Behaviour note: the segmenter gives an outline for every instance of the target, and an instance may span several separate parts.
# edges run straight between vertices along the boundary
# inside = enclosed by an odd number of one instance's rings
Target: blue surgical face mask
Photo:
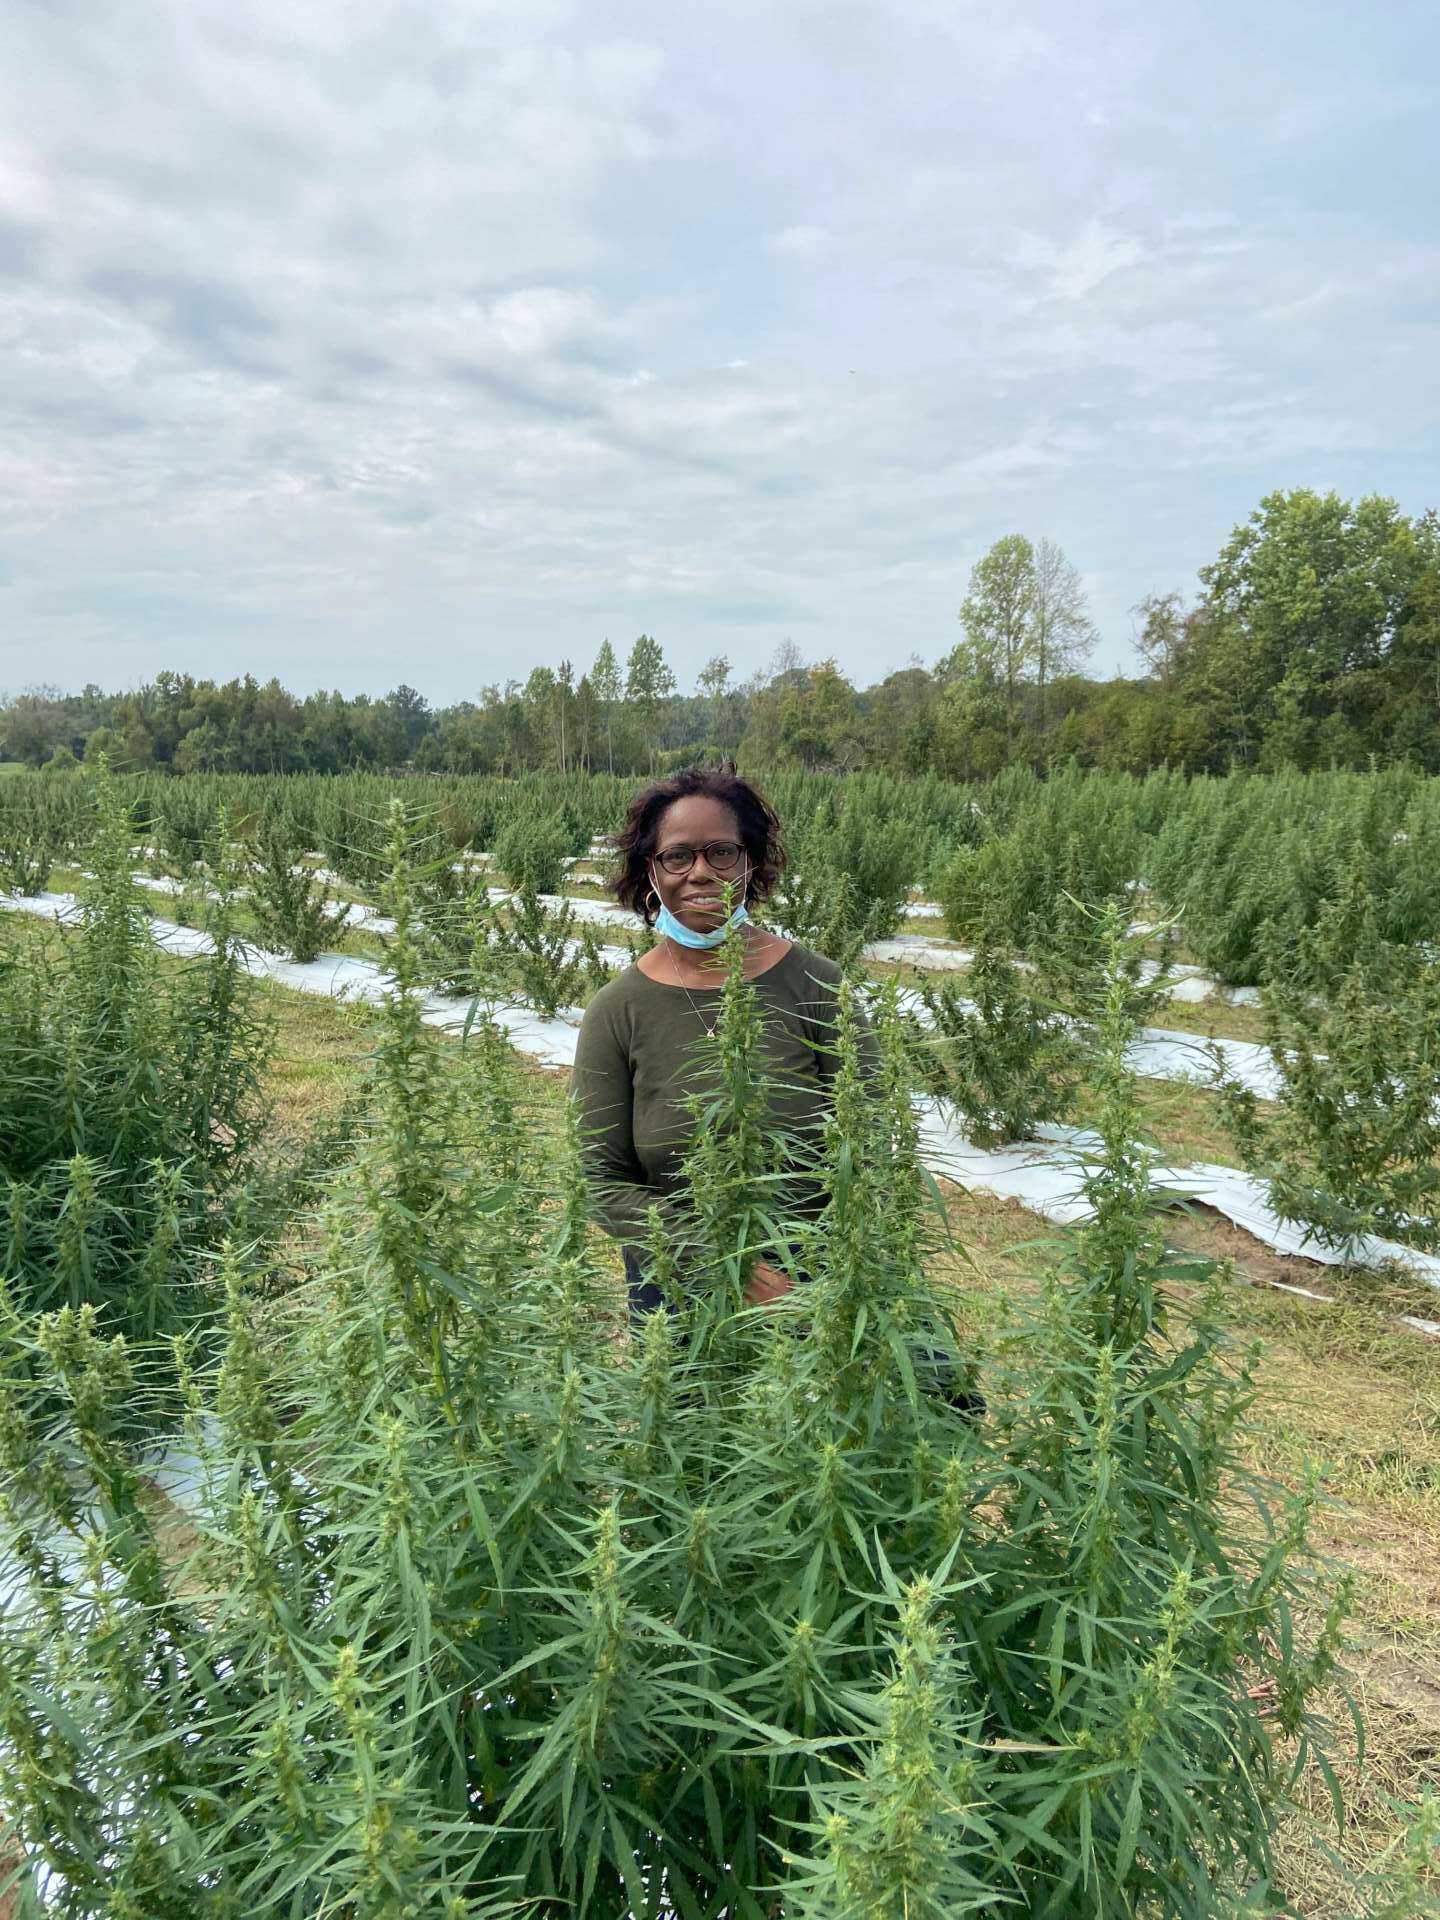
[[[663,902],[655,923],[657,933],[671,938],[683,946],[693,949],[714,949],[720,945],[731,928],[750,921],[743,897],[722,925],[708,933],[699,932],[686,926],[674,916]],[[651,868],[652,884],[656,883],[653,868]],[[659,888],[657,883],[654,889],[659,896]]]
[[[722,943],[728,930],[749,920],[747,908],[742,900],[722,925],[709,933],[702,933],[683,925],[663,903],[655,923],[656,931],[673,939],[685,947],[695,949],[713,949]]]

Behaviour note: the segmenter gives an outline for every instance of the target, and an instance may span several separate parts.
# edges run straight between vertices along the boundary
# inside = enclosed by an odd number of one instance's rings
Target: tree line
[[[517,775],[531,770],[652,773],[704,753],[732,753],[743,766],[989,777],[1004,766],[1068,763],[1139,773],[1167,765],[1189,773],[1407,763],[1440,773],[1440,517],[1433,508],[1414,519],[1378,494],[1353,502],[1300,489],[1270,493],[1200,574],[1198,594],[1150,594],[1134,608],[1137,671],[1101,681],[1083,670],[1097,638],[1079,574],[1054,542],[1013,534],[998,540],[972,569],[955,644],[928,668],[918,655],[870,686],[858,686],[829,658],[807,663],[787,640],[766,669],[739,680],[727,655],[711,657],[684,693],[656,638],[642,632],[622,654],[605,638],[586,669],[566,658],[441,709],[403,683],[382,698],[322,691],[302,697],[249,676],[221,683],[166,671],[132,692],[29,690],[0,705],[0,758],[58,770],[103,754],[118,768],[271,773],[385,768]]]

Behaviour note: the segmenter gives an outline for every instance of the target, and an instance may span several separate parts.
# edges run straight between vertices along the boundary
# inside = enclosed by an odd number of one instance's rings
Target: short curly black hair
[[[745,890],[746,904],[770,896],[787,862],[779,817],[754,784],[736,771],[733,761],[725,760],[712,767],[691,766],[641,790],[630,802],[622,829],[608,841],[619,863],[609,882],[618,902],[638,913],[647,925],[653,924],[655,909],[650,900],[652,889],[648,871],[664,812],[677,800],[695,795],[711,797],[728,805],[735,814],[750,867]]]

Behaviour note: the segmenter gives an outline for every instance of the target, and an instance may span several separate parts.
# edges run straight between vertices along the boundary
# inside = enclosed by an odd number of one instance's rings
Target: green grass
[[[1235,1147],[1221,1123],[1219,1098],[1206,1088],[1189,1082],[1146,1079],[1139,1081],[1138,1098],[1146,1128],[1165,1159],[1178,1163],[1201,1161],[1235,1165]],[[1073,1124],[1092,1125],[1095,1117],[1093,1089],[1083,1089]]]

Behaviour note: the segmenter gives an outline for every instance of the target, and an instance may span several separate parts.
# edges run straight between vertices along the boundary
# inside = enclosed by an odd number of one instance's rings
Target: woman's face
[[[706,795],[689,795],[672,802],[661,815],[648,868],[649,881],[663,903],[685,926],[700,933],[711,933],[727,916],[722,892],[726,881],[733,886],[732,907],[745,898],[751,863],[743,851],[740,864],[725,875],[711,868],[702,848],[725,841],[743,847],[743,839],[735,811],[726,803]],[[658,858],[667,848],[694,848],[696,857],[688,872],[668,874]]]

